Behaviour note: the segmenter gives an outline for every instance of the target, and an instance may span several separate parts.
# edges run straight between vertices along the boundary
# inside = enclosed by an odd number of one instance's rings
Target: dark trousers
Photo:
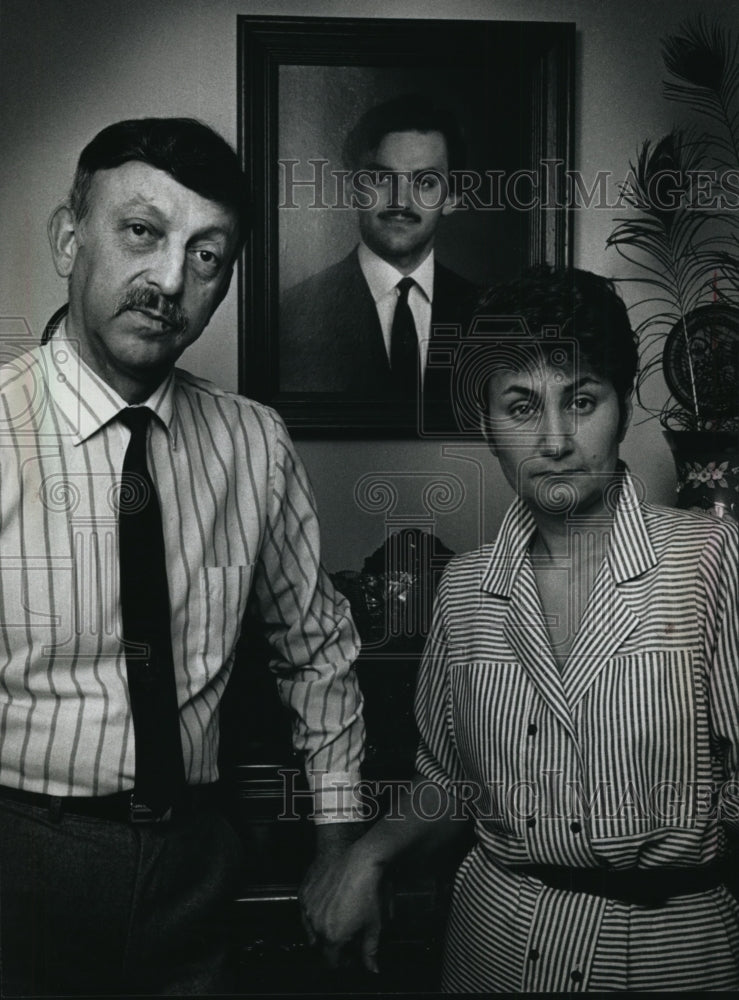
[[[213,810],[201,811],[170,823],[142,826],[67,814],[58,817],[49,809],[0,800],[0,955],[3,997],[51,994],[82,995],[129,994],[203,995],[231,992],[234,988],[229,907],[237,891],[242,852],[238,837],[229,824]]]

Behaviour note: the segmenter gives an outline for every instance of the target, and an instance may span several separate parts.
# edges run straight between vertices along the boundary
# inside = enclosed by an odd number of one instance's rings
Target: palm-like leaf
[[[679,33],[665,38],[662,44],[662,54],[666,68],[674,79],[664,83],[665,96],[670,100],[686,103],[718,125],[719,133],[710,136],[711,153],[714,165],[731,167],[739,163],[739,41],[731,31],[722,29],[719,25],[709,26],[702,16],[695,21],[688,21],[681,28]]]
[[[734,237],[733,242],[737,249],[724,251],[717,255],[716,264],[716,272],[714,287],[717,297],[724,302],[731,303],[739,302],[739,238]]]
[[[711,253],[712,237],[703,237],[702,231],[711,218],[707,213],[696,210],[689,182],[690,172],[696,170],[700,162],[700,151],[689,133],[674,130],[654,145],[648,140],[644,142],[621,189],[622,202],[636,214],[615,220],[617,225],[607,242],[625,259],[646,273],[638,280],[652,292],[644,301],[657,308],[635,330],[640,340],[642,360],[636,392],[641,404],[641,388],[661,362],[661,345],[668,332],[678,323],[682,323],[687,339],[686,317],[698,304],[715,265],[715,255]],[[692,416],[698,426],[702,420],[701,406],[691,373],[693,409]]]
[[[705,182],[708,171],[716,171],[715,195],[723,197],[721,170],[739,167],[739,42],[733,33],[699,17],[663,40],[662,55],[671,80],[665,83],[666,98],[688,104],[710,123],[710,131],[673,130],[656,144],[644,141],[621,189],[622,204],[630,210],[628,216],[615,219],[616,227],[606,243],[642,272],[642,277],[630,279],[644,286],[646,295],[631,308],[650,306],[649,315],[635,328],[640,344],[640,371],[637,382],[637,399],[643,405],[641,393],[646,381],[661,368],[666,336],[676,327],[683,330],[691,387],[692,404],[690,414],[668,404],[659,412],[663,422],[676,419],[683,426],[698,430],[705,425],[702,410],[711,400],[701,400],[697,389],[687,325],[689,313],[705,302],[718,299],[735,304],[739,301],[739,239],[736,234],[736,213],[705,210],[690,183],[699,171]]]

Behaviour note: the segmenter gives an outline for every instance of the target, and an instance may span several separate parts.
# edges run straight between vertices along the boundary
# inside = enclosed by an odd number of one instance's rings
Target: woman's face
[[[627,401],[622,422],[617,393],[612,383],[596,373],[588,364],[552,368],[547,365],[533,365],[528,369],[499,371],[491,376],[488,385],[488,441],[493,452],[498,458],[505,476],[518,495],[535,511],[566,514],[593,512],[601,505],[604,491],[612,481],[618,458],[618,449],[631,415],[631,404]]]

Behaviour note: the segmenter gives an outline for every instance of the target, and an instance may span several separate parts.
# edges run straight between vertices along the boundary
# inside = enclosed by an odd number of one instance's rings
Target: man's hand
[[[358,843],[348,846],[366,826],[352,823],[318,827],[319,843],[317,857],[309,869],[300,890],[301,915],[310,944],[321,947],[330,966],[336,969],[347,945],[356,939],[360,947],[362,963],[369,971],[379,972],[376,956],[381,926],[381,890],[383,870]]]

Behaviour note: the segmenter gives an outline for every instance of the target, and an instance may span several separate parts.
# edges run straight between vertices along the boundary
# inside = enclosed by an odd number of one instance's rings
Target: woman
[[[381,820],[322,878],[307,887],[303,902],[310,933],[334,956],[344,943],[359,936],[366,966],[376,969],[380,884],[387,865],[405,851],[454,836],[464,809],[474,818],[476,842],[457,872],[447,933],[442,989],[453,992],[733,989],[739,987],[739,906],[725,886],[729,835],[739,826],[739,661],[736,526],[702,515],[658,507],[644,501],[644,488],[619,461],[618,449],[629,422],[637,353],[625,308],[609,281],[586,272],[539,269],[492,293],[483,305],[489,328],[499,330],[476,358],[482,422],[491,449],[516,495],[494,544],[452,561],[440,584],[431,634],[419,675],[416,708],[420,737],[415,791],[405,799],[405,820]],[[423,818],[438,811],[439,788],[446,798],[445,816],[434,822]],[[520,324],[493,322],[491,318],[521,315],[530,334]]]

